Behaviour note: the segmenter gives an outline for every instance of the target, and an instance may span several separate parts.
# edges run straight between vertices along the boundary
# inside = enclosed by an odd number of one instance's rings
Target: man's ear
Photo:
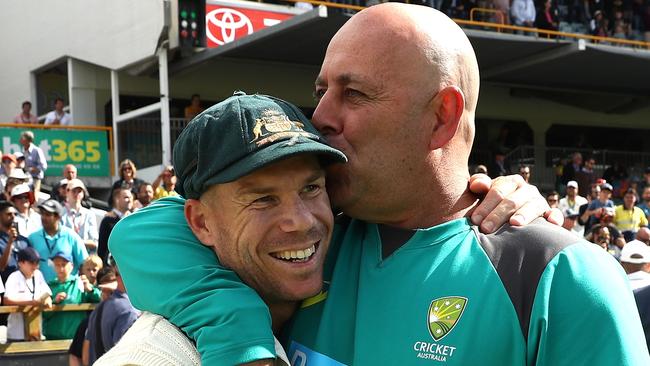
[[[212,233],[206,222],[206,218],[209,213],[209,208],[203,204],[200,200],[194,199],[186,199],[184,207],[184,213],[186,221],[194,234],[203,245],[212,247]]]
[[[442,89],[434,99],[435,107],[436,121],[431,135],[430,146],[430,150],[436,150],[446,145],[454,136],[459,126],[464,109],[465,99],[463,94],[459,87],[451,86]]]

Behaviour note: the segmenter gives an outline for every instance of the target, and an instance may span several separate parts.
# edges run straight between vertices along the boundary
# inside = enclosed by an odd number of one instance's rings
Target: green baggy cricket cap
[[[177,176],[176,191],[182,196],[189,199],[196,199],[212,185],[231,182],[279,160],[306,153],[319,155],[323,164],[348,161],[345,155],[340,151],[329,146],[311,123],[300,111],[297,107],[283,100],[267,95],[247,95],[242,92],[236,92],[233,96],[207,109],[192,120],[177,139],[173,153],[173,163]]]

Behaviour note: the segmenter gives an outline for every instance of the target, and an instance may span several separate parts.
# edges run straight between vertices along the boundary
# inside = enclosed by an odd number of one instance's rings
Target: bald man
[[[328,191],[334,205],[354,219],[339,219],[328,255],[322,293],[304,301],[283,335],[293,365],[405,365],[430,364],[432,359],[449,365],[574,364],[643,364],[650,360],[640,352],[643,342],[628,339],[643,333],[623,273],[612,259],[557,227],[537,221],[523,229],[505,225],[492,235],[481,234],[467,219],[477,200],[467,189],[467,163],[474,135],[474,118],[479,86],[478,66],[471,45],[461,29],[447,17],[430,8],[391,3],[371,7],[355,15],[332,39],[316,83],[316,94],[320,100],[313,121],[332,145],[346,153],[350,162],[328,168]],[[204,363],[221,361],[235,350],[220,348],[208,333],[242,340],[250,348],[240,347],[250,355],[272,336],[252,333],[270,328],[267,320],[254,329],[237,327],[240,311],[226,312],[228,290],[214,276],[225,268],[210,264],[210,251],[184,238],[172,251],[170,238],[155,238],[157,261],[164,260],[168,270],[145,271],[134,261],[146,240],[129,229],[145,218],[134,214],[121,221],[113,232],[110,245],[124,275],[132,299],[153,308],[163,299],[158,309],[196,341]],[[171,270],[192,285],[172,301],[144,280],[145,276],[168,276]],[[487,233],[502,225],[488,209],[478,207],[472,215]],[[501,186],[514,206],[524,193]],[[526,215],[510,219],[513,224],[527,221]],[[155,204],[141,211],[153,217]],[[169,218],[149,222],[179,224]],[[254,315],[248,305],[244,310],[247,317]],[[599,271],[587,270],[586,265],[599,267]],[[167,287],[179,285],[171,280]]]

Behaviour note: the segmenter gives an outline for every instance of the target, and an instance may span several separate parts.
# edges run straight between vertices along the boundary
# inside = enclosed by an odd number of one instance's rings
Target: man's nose
[[[284,204],[282,215],[280,221],[280,228],[285,232],[298,232],[309,231],[315,224],[316,220],[308,205],[306,205],[302,198],[297,197],[291,202]]]
[[[340,120],[339,103],[335,100],[335,96],[331,93],[326,92],[320,100],[313,115],[312,120],[314,125],[324,137],[335,135],[341,133],[342,125]]]

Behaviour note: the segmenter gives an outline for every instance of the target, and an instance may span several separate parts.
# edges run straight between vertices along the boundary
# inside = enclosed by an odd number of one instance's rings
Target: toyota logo
[[[209,12],[206,16],[206,36],[213,42],[219,45],[223,45],[236,39],[236,32],[241,29],[247,31],[246,35],[253,34],[253,26],[249,18],[245,15],[237,10],[226,8],[219,8]],[[220,34],[214,34],[219,32],[220,29]]]

